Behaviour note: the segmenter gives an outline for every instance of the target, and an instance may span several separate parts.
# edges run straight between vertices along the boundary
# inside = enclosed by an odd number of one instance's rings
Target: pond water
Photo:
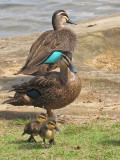
[[[85,19],[101,16],[108,14],[113,14],[119,12],[120,12],[120,0],[67,0],[66,1],[62,0],[33,0],[1,0],[0,3],[0,37],[5,37],[12,36],[21,35],[29,33],[34,33],[39,32],[50,29],[52,28],[51,23],[51,19],[53,12],[59,9],[61,9],[65,10],[68,14],[70,18],[76,22]]]

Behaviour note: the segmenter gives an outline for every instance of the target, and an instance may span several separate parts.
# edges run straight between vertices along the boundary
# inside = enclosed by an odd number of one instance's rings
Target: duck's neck
[[[52,23],[54,30],[59,30],[63,27],[63,23],[58,20],[53,18],[52,21]]]
[[[60,80],[62,84],[65,84],[68,80],[68,75],[70,71],[69,70],[66,66],[66,68],[60,67]]]

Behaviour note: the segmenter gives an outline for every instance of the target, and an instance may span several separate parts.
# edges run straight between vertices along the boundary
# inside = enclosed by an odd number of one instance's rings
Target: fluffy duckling
[[[45,113],[41,113],[37,118],[37,120],[36,121],[32,121],[26,124],[25,129],[24,127],[24,131],[22,135],[22,136],[26,134],[29,134],[30,136],[27,141],[28,142],[36,142],[37,143],[34,137],[35,136],[37,136],[42,123],[46,121],[47,119],[47,117]]]
[[[50,118],[42,124],[40,128],[39,133],[40,137],[43,139],[44,144],[44,148],[47,148],[45,141],[45,139],[48,139],[49,140],[49,144],[51,145],[55,145],[54,136],[55,138],[56,132],[56,131],[60,131],[58,127],[56,125],[56,121],[52,118]]]

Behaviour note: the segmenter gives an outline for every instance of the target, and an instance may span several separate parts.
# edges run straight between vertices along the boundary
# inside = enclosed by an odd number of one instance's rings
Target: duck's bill
[[[59,132],[60,132],[60,130],[56,125],[55,130]]]
[[[76,73],[79,71],[77,70],[72,62],[70,62],[68,66],[71,72]]]
[[[67,23],[78,25],[77,24],[73,22],[69,19],[68,18]]]

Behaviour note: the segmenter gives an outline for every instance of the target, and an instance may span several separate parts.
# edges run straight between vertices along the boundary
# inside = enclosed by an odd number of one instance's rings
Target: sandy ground
[[[74,28],[78,36],[78,47],[74,56],[74,62],[80,73],[78,73],[82,80],[82,90],[78,98],[71,104],[63,108],[58,110],[54,110],[54,114],[62,114],[63,118],[70,122],[74,124],[89,123],[93,120],[102,118],[102,117],[111,119],[112,122],[120,122],[120,59],[120,48],[119,44],[120,36],[120,20],[120,13],[115,15],[102,17],[103,18],[88,20],[89,21],[80,22],[79,25]],[[11,88],[12,85],[19,84],[32,78],[27,76],[21,75],[14,75],[23,65],[28,54],[32,43],[33,43],[40,34],[36,34],[5,38],[0,39],[0,98],[0,120],[7,119],[22,118],[33,117],[40,112],[44,110],[40,108],[35,108],[32,106],[26,106],[16,107],[11,105],[5,104],[3,106],[2,102],[8,99],[9,96],[13,96],[15,92],[8,92]]]

